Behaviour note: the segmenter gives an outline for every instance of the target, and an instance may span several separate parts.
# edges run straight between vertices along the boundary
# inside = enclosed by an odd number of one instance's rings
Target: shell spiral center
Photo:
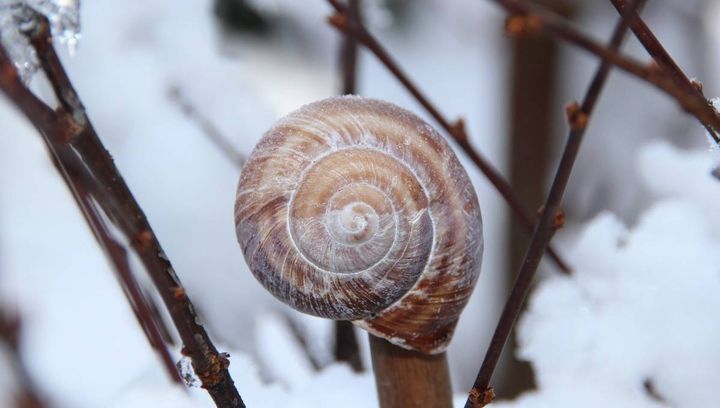
[[[377,230],[378,226],[378,215],[372,207],[362,202],[354,202],[345,206],[339,210],[331,210],[326,215],[326,226],[329,232],[339,241],[348,245],[364,243],[373,236]]]
[[[328,273],[343,274],[366,271],[384,260],[398,242],[398,212],[403,212],[408,207],[406,198],[414,196],[415,205],[409,205],[411,211],[425,211],[426,199],[421,188],[408,169],[391,156],[372,149],[352,148],[332,153],[316,161],[300,180],[288,214],[289,229],[296,246],[306,259],[317,268]],[[393,168],[391,172],[384,171],[389,166]]]

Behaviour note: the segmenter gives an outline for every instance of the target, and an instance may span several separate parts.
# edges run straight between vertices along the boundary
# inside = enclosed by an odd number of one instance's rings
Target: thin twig
[[[303,327],[291,317],[289,313],[283,315],[283,319],[297,344],[303,351],[307,360],[316,372],[321,370],[322,366],[318,360],[313,354],[310,348],[310,345],[306,338],[306,333]]]
[[[108,227],[103,220],[93,200],[84,185],[96,185],[95,181],[75,155],[71,155],[52,139],[44,137],[45,143],[53,158],[54,164],[66,183],[98,243],[105,253],[113,268],[121,286],[134,313],[149,342],[159,355],[162,362],[171,379],[177,383],[182,385],[182,379],[179,374],[164,340],[161,330],[161,323],[156,320],[149,305],[148,301],[143,294],[137,281],[130,268],[125,247],[114,239]]]
[[[176,340],[171,333],[169,325],[167,324],[167,320],[162,314],[160,308],[151,291],[151,288],[144,288],[143,293],[144,298],[146,299],[151,313],[155,322],[157,322],[160,334],[165,344],[172,347],[176,345]]]
[[[43,16],[30,38],[46,74],[56,90],[58,98],[66,109],[70,109],[72,119],[79,128],[73,136],[66,142],[66,146],[76,151],[104,191],[92,191],[93,197],[126,236],[148,271],[170,314],[183,342],[183,353],[190,357],[195,371],[202,383],[202,387],[207,389],[218,406],[244,406],[227,370],[229,363],[225,354],[218,352],[200,323],[192,304],[140,207],[98,137],[88,118],[77,94],[55,52],[47,23]]]
[[[69,188],[75,188],[74,196],[99,244],[109,258],[138,322],[147,336],[149,342],[159,355],[168,374],[172,380],[179,384],[183,383],[161,333],[160,325],[154,317],[147,300],[143,294],[130,268],[125,247],[112,237],[108,227],[103,220],[89,195],[75,177],[65,177]],[[59,169],[63,174],[65,169]]]
[[[336,361],[346,362],[356,372],[362,372],[364,371],[356,334],[352,323],[347,321],[336,321],[334,326],[335,330],[335,341],[333,353]],[[342,41],[339,56],[342,74],[342,79],[341,90],[342,94],[355,94],[357,91],[357,60],[358,48],[356,38],[352,35],[344,35]],[[361,22],[361,7],[360,0],[348,0],[348,17],[353,21]]]
[[[648,397],[654,401],[659,403],[663,405],[667,405],[667,401],[658,391],[652,379],[648,378],[643,382],[643,387]]]
[[[36,15],[35,26],[28,35],[37,53],[44,72],[52,85],[61,106],[56,111],[47,106],[22,84],[14,67],[4,51],[0,49],[0,88],[37,128],[43,136],[58,147],[56,156],[60,163],[73,156],[78,157],[80,164],[74,170],[86,168],[94,183],[83,177],[79,180],[108,217],[126,237],[144,265],[168,310],[183,343],[183,353],[190,357],[195,371],[218,407],[245,407],[227,370],[229,363],[226,354],[218,352],[201,324],[188,297],[140,207],[100,141],[86,114],[78,96],[71,84],[53,48],[47,20],[44,16]]]
[[[8,356],[11,368],[18,384],[18,391],[14,398],[16,407],[29,408],[42,408],[47,406],[45,399],[40,393],[37,386],[33,380],[23,358],[21,350],[21,319],[19,313],[15,312],[11,312],[4,308],[0,308],[0,344],[4,344],[8,352]]]
[[[630,27],[633,33],[653,59],[669,74],[674,77],[679,85],[684,85],[689,89],[693,88],[689,79],[660,42],[641,17],[635,13],[634,20]],[[618,13],[623,13],[626,8],[625,0],[610,0],[611,4],[615,7]]]
[[[687,112],[697,118],[706,128],[716,143],[720,144],[720,135],[718,131],[720,127],[720,117],[710,103],[697,90],[689,89],[684,85],[679,85],[676,78],[657,65],[651,64],[645,64],[635,59],[621,54],[600,44],[576,30],[563,19],[541,7],[516,0],[493,0],[513,15],[522,17],[531,22],[530,26],[544,30],[558,38],[598,56],[603,60],[608,62],[626,72],[655,86],[669,95]]]
[[[336,361],[346,362],[355,372],[364,372],[365,369],[362,362],[357,337],[352,323],[348,321],[335,321],[335,342],[333,352]]]
[[[530,234],[533,229],[533,219],[518,200],[510,185],[494,167],[471,145],[462,120],[451,123],[408,77],[391,56],[363,25],[348,18],[348,9],[337,0],[327,0],[338,13],[330,17],[329,21],[334,27],[348,35],[353,35],[362,44],[375,55],[378,59],[420,104],[456,142],[493,185],[510,207],[514,216],[519,220],[522,227]],[[570,273],[570,269],[554,249],[551,248],[547,251],[560,270],[565,273]]]
[[[683,87],[690,93],[697,93],[704,99],[708,105],[712,105],[703,95],[701,83],[690,79],[688,77],[671,56],[642,18],[635,13],[634,19],[630,28],[636,37],[654,60],[664,71],[672,77],[679,86]],[[620,14],[625,10],[625,0],[609,0]],[[703,123],[703,125],[711,136],[717,133],[708,125]]]
[[[231,163],[241,170],[246,160],[245,155],[240,152],[207,117],[201,114],[189,100],[185,96],[179,86],[173,86],[168,89],[168,96],[169,100],[175,103],[188,118],[197,124],[202,132],[218,149]]]
[[[92,178],[82,164],[77,161],[77,156],[69,154],[69,152],[59,153],[60,147],[52,139],[43,137],[48,149],[53,156],[53,161],[68,187],[71,191],[98,243],[105,252],[115,271],[117,277],[132,309],[149,342],[159,355],[171,379],[178,383],[182,381],[176,369],[171,356],[162,339],[159,329],[159,325],[152,316],[146,300],[142,294],[138,283],[131,272],[124,247],[112,238],[108,229],[97,212],[92,200],[80,181],[85,179],[85,184],[93,184]]]
[[[485,357],[465,406],[467,408],[482,407],[491,402],[494,394],[489,384],[503,348],[522,309],[523,305],[541,258],[556,230],[562,227],[564,216],[560,207],[563,195],[568,182],[591,115],[610,71],[611,65],[607,60],[603,60],[593,78],[581,105],[576,102],[569,105],[567,110],[570,129],[565,147],[539,221],[532,236],[530,244],[510,295],[506,303],[492,338]],[[630,11],[636,11],[645,0],[639,0],[633,2],[616,26],[607,49],[618,50],[627,31],[629,21],[631,21]]]
[[[358,53],[357,40],[354,34],[344,35],[340,51],[340,59],[343,77],[342,86],[342,94],[355,94],[357,90],[357,55]],[[352,21],[361,25],[360,6],[360,0],[349,0],[347,7],[347,17]]]

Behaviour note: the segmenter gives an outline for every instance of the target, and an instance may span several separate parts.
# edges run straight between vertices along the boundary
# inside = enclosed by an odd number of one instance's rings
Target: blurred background
[[[72,57],[63,48],[63,61],[98,132],[149,219],[212,337],[224,348],[255,366],[263,385],[295,381],[276,356],[285,348],[300,350],[295,363],[312,373],[333,363],[334,324],[295,313],[264,290],[249,273],[236,242],[232,212],[240,165],[215,140],[220,137],[245,157],[273,122],[304,104],[341,93],[340,34],[325,21],[332,10],[325,1],[259,0],[225,0],[186,2],[150,0],[139,2],[96,0],[81,3],[82,40]],[[22,318],[22,349],[30,372],[42,391],[60,406],[142,406],[143,401],[176,401],[140,393],[135,401],[126,397],[139,382],[166,381],[109,267],[33,128],[6,99],[0,99],[0,293],[2,306],[17,311]],[[598,63],[595,57],[544,36],[510,40],[503,32],[505,12],[488,0],[362,0],[362,19],[411,77],[449,119],[464,118],[472,144],[510,181],[526,209],[533,214],[543,202],[566,132],[564,105],[581,97]],[[568,224],[553,240],[561,251],[573,245],[579,226],[605,209],[632,225],[652,198],[635,172],[638,149],[657,138],[683,149],[708,149],[704,129],[661,92],[621,72],[613,72],[595,111],[564,201]],[[448,351],[454,390],[465,393],[470,388],[527,245],[527,237],[516,227],[499,195],[471,162],[456,148],[477,189],[484,217],[485,251],[480,280]],[[703,80],[706,96],[717,94],[720,35],[715,23],[720,16],[720,5],[708,0],[656,0],[647,3],[642,16],[688,75]],[[360,46],[358,57],[357,94],[393,101],[437,125],[375,58]],[[606,43],[618,16],[607,0],[542,0],[542,4],[572,20],[579,29]],[[499,398],[512,398],[537,385],[530,365],[513,357],[514,344],[509,345],[493,381]],[[11,399],[14,381],[12,373],[0,364],[0,398]],[[649,61],[637,41],[629,36],[623,51]],[[370,367],[365,332],[357,331],[363,366]],[[558,273],[553,264],[544,261],[539,279]],[[285,347],[269,341],[276,336],[291,336]],[[134,263],[139,279],[147,281],[138,262]],[[39,81],[32,82],[39,93],[48,92]]]

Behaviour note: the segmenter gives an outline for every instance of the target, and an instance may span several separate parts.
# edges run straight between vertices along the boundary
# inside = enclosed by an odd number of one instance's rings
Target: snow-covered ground
[[[62,56],[100,136],[140,202],[214,338],[231,354],[231,371],[242,396],[250,407],[375,406],[373,378],[334,363],[315,373],[284,324],[286,315],[306,330],[316,361],[329,363],[329,322],[292,313],[253,281],[236,243],[231,211],[239,170],[226,160],[168,96],[174,87],[246,154],[274,120],[305,103],[335,94],[339,87],[336,66],[338,34],[323,21],[330,9],[324,1],[256,0],[256,4],[282,21],[271,37],[223,36],[212,15],[210,3],[163,0],[128,2],[99,0],[82,2],[82,39],[74,56]],[[551,276],[539,285],[520,324],[522,358],[532,361],[540,389],[499,407],[575,406],[658,406],[699,407],[712,405],[720,336],[712,317],[718,309],[720,222],[720,182],[708,175],[717,158],[704,148],[689,153],[649,139],[664,137],[698,140],[684,145],[704,146],[701,128],[688,125],[677,107],[655,92],[640,93],[641,106],[624,106],[637,95],[626,88],[646,86],[616,73],[599,108],[569,194],[577,214],[593,218],[588,223],[559,235],[577,272],[572,278]],[[0,105],[0,300],[18,309],[24,317],[24,354],[34,378],[58,406],[163,407],[212,406],[204,390],[182,391],[171,385],[139,328],[109,268],[32,128],[4,101]],[[380,5],[374,4],[369,24],[448,117],[464,116],[475,145],[501,169],[505,163],[504,124],[505,43],[500,40],[502,15],[490,2],[425,0],[410,24],[395,24]],[[498,315],[502,286],[505,207],[489,184],[461,155],[477,188],[484,216],[486,249],[481,278],[448,352],[460,407],[475,374]],[[362,55],[359,92],[399,104],[427,117],[407,93],[370,56]],[[567,82],[576,99],[594,60],[570,53],[582,66]],[[656,23],[677,15],[658,7],[649,10]],[[607,33],[611,20],[587,19],[606,28],[587,27],[597,33]],[[648,380],[665,403],[652,400],[643,387]],[[672,52],[681,48],[682,39],[671,36]],[[0,369],[0,384],[11,384],[7,373]],[[0,387],[0,398],[10,398],[9,387]]]

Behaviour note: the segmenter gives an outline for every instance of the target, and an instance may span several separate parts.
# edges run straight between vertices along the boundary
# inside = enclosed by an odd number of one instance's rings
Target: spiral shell
[[[403,347],[427,353],[441,352],[446,348],[458,319],[478,278],[483,246],[481,217],[477,198],[467,174],[450,148],[434,129],[414,114],[387,102],[350,96],[327,99],[307,105],[281,120],[262,137],[243,169],[238,188],[235,215],[237,236],[246,260],[257,280],[275,296],[299,311],[338,320],[350,320],[372,333]]]

